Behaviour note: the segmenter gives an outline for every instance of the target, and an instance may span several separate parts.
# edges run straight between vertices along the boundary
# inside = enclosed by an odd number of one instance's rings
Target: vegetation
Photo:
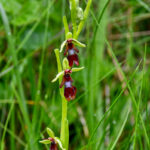
[[[68,102],[69,142],[69,150],[110,150],[114,149],[121,150],[126,150],[130,149],[139,150],[150,150],[150,126],[149,122],[150,114],[150,97],[149,92],[150,72],[149,68],[150,58],[150,18],[150,6],[148,0],[131,0],[127,1],[111,0],[93,0],[90,8],[88,18],[86,13],[86,19],[82,18],[82,11],[77,15],[83,19],[81,25],[77,18],[74,18],[74,8],[70,11],[69,1],[43,0],[6,0],[0,0],[0,99],[0,150],[40,150],[49,149],[49,145],[42,145],[39,141],[48,137],[47,132],[51,135],[59,137],[61,132],[62,103],[59,91],[58,81],[54,83],[51,82],[55,77],[58,72],[56,59],[54,51],[55,48],[60,48],[61,43],[67,38],[67,29],[66,17],[69,25],[69,30],[73,33],[73,37],[86,44],[86,49],[78,46],[79,52],[79,59],[80,67],[85,66],[84,70],[77,73],[72,74],[77,91],[76,99]],[[88,1],[84,0],[79,2],[80,7],[85,10]],[[81,30],[77,30],[76,22]],[[62,52],[61,61],[64,57]]]

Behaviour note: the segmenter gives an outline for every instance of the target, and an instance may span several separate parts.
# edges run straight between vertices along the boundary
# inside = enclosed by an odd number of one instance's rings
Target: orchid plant
[[[88,0],[85,10],[83,11],[81,7],[79,7],[79,0],[69,0],[70,4],[71,16],[73,31],[73,35],[69,30],[69,28],[66,16],[63,17],[63,21],[65,30],[65,41],[61,43],[60,50],[55,48],[55,52],[57,63],[58,69],[58,73],[54,79],[53,78],[52,82],[57,82],[55,81],[59,80],[60,93],[62,101],[62,112],[61,129],[60,138],[56,137],[55,136],[54,132],[49,128],[47,128],[47,132],[49,136],[48,138],[41,141],[39,142],[45,144],[50,144],[50,150],[58,150],[58,145],[61,150],[68,150],[69,144],[69,126],[67,118],[67,106],[68,102],[76,98],[76,94],[77,90],[75,86],[72,85],[73,79],[72,81],[71,75],[72,73],[77,72],[85,68],[83,67],[77,68],[73,68],[73,65],[79,66],[79,61],[77,53],[79,53],[79,50],[75,47],[77,46],[82,47],[86,47],[86,45],[78,41],[77,39],[84,26],[86,20],[89,13],[90,8],[92,1],[93,0]],[[66,59],[66,56],[63,60],[63,63],[61,63],[60,55],[64,49],[65,47],[64,56],[68,55]]]

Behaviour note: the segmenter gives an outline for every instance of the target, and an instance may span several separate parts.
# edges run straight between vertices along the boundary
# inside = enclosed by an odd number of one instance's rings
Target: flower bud
[[[81,7],[77,7],[77,19],[80,21],[84,19],[84,15],[83,10]]]

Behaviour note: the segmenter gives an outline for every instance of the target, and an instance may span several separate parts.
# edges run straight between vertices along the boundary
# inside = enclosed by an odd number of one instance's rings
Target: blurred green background
[[[89,149],[92,150],[108,150],[112,149],[121,150],[150,150],[150,71],[149,67],[150,63],[150,0],[93,0],[89,15],[84,28],[78,39],[88,46],[85,48],[79,48],[80,66],[85,66],[85,69],[71,75],[74,80],[73,85],[77,86],[77,95],[74,101],[69,102],[68,111],[68,115],[70,127],[70,141],[69,150]],[[60,47],[65,38],[64,29],[62,19],[63,15],[66,15],[71,29],[71,20],[68,0],[0,0],[1,10],[3,8],[7,16],[0,11],[0,105],[0,150],[44,150],[50,148],[39,143],[40,140],[48,136],[45,131],[46,127],[50,127],[58,137],[60,133],[61,113],[61,101],[58,82],[50,83],[57,73],[57,67],[55,55],[53,50]],[[82,0],[79,5],[84,9],[86,5],[86,1]],[[8,17],[8,23],[5,21]],[[7,26],[9,24],[10,32]],[[61,58],[64,58],[62,53]]]

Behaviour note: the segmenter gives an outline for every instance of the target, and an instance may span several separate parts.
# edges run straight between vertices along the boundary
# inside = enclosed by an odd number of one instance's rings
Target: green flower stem
[[[63,147],[67,150],[68,150],[69,136],[69,129],[67,117],[67,101],[64,96],[64,88],[60,88],[60,93],[62,100],[62,113],[61,128],[61,133],[60,137]],[[58,69],[58,73],[59,73],[63,71],[62,69],[61,60],[60,62],[60,57],[59,53],[60,53],[58,49],[55,49],[55,54],[56,56]],[[62,78],[61,76],[59,79],[59,84],[61,84]]]
[[[77,39],[84,26],[86,20],[88,16],[90,8],[92,1],[93,0],[88,0],[88,2],[84,12],[84,17],[82,21],[80,23],[78,27],[77,33],[76,33],[74,38]]]
[[[74,0],[70,0],[71,10],[71,17],[73,28],[73,38],[77,37],[76,36],[77,26],[76,22],[77,16],[77,10],[76,1]]]

